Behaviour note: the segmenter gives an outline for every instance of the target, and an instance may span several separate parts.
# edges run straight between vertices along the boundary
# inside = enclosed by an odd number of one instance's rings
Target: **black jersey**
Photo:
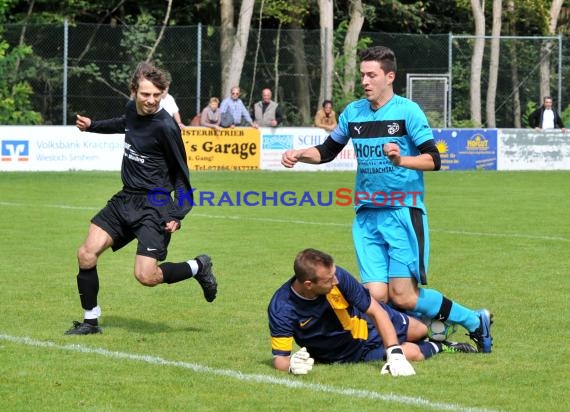
[[[165,110],[161,109],[151,115],[140,116],[136,110],[136,105],[134,101],[128,101],[125,115],[119,118],[92,121],[89,132],[110,134],[115,133],[125,133],[124,152],[121,170],[121,176],[124,188],[137,191],[148,191],[159,189],[174,193],[176,199],[170,212],[172,218],[180,220],[192,209],[191,195],[192,191],[186,154],[179,127],[174,120]]]

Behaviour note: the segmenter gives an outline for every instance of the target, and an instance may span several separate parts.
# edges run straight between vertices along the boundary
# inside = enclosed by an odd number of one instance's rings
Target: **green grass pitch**
[[[352,207],[273,205],[269,199],[266,206],[196,206],[172,239],[168,261],[182,261],[204,252],[212,256],[220,287],[216,302],[208,304],[195,280],[149,288],[139,285],[132,275],[135,243],[116,253],[106,252],[99,261],[101,319],[104,335],[79,337],[62,335],[82,314],[76,290],[76,249],[85,237],[90,217],[120,188],[120,174],[97,172],[39,173],[0,173],[0,409],[4,411],[122,411],[141,410],[164,411],[376,411],[380,410],[405,411],[446,410],[565,411],[569,409],[570,310],[570,267],[569,172],[505,172],[473,171],[426,173],[426,200],[431,227],[430,285],[471,308],[488,307],[494,314],[494,351],[491,355],[445,354],[415,365],[417,376],[405,378],[380,376],[380,363],[345,365],[317,365],[308,376],[291,376],[272,370],[266,311],[271,294],[292,274],[292,261],[299,249],[317,247],[333,255],[337,263],[358,275],[351,239]],[[225,190],[234,197],[237,191],[310,193],[314,196],[353,186],[353,172],[255,172],[192,172],[192,181],[198,192],[214,192],[217,201]],[[466,339],[461,328],[454,338]]]

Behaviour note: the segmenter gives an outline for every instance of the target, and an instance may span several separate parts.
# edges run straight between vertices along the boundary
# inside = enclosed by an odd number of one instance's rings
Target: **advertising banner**
[[[253,128],[230,128],[217,130],[204,127],[188,127],[182,131],[182,136],[186,150],[188,166],[190,170],[251,170],[260,168],[260,130]]]
[[[323,129],[311,127],[283,127],[281,128],[261,128],[262,138],[262,149],[261,168],[269,170],[280,170],[313,171],[324,170],[329,171],[356,170],[356,158],[351,140],[346,146],[332,162],[319,165],[315,165],[299,163],[292,169],[286,169],[281,164],[282,153],[289,149],[298,149],[310,147],[323,143],[329,133]]]
[[[0,126],[0,171],[56,171],[79,170],[98,170],[115,171],[120,170],[124,149],[124,135],[110,135],[86,133],[80,132],[76,127],[58,126]]]
[[[433,133],[436,145],[441,155],[441,170],[459,170],[478,169],[497,170],[497,130],[473,129],[433,129]]]
[[[508,129],[501,129],[499,137],[499,170],[570,170],[570,133],[561,131],[560,129],[550,130]]]

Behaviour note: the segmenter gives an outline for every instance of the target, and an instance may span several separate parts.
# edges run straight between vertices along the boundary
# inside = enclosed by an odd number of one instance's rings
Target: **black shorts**
[[[115,251],[120,249],[136,238],[138,240],[137,255],[147,256],[162,261],[167,257],[167,249],[172,235],[165,230],[165,225],[170,219],[168,215],[168,205],[156,206],[150,203],[146,192],[137,192],[133,193],[122,190],[114,195],[107,203],[107,205],[92,218],[91,222],[106,231],[113,240],[112,250]]]

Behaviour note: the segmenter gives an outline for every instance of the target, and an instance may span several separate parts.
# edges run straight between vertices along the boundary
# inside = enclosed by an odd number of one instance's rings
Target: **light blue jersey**
[[[341,144],[345,144],[352,138],[358,165],[356,177],[355,198],[355,208],[366,207],[415,207],[421,209],[425,214],[423,172],[395,166],[390,161],[384,154],[383,145],[387,143],[398,143],[402,156],[415,156],[420,154],[417,147],[434,137],[425,115],[416,103],[395,94],[390,101],[376,111],[372,110],[368,100],[362,99],[349,104],[339,117],[338,127],[331,133],[331,138]]]

